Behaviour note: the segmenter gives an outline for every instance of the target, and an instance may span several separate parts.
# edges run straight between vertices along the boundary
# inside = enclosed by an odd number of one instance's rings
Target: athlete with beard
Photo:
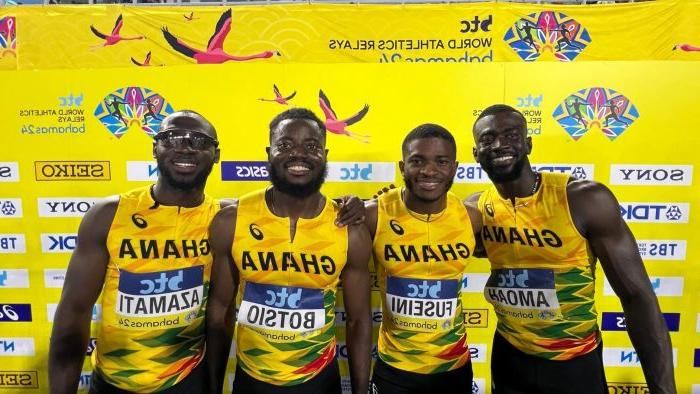
[[[76,393],[88,342],[93,306],[102,290],[101,308],[102,312],[96,348],[92,355],[94,369],[89,393],[125,393],[130,392],[205,393],[207,380],[203,364],[205,335],[204,318],[212,259],[211,251],[207,238],[207,227],[217,211],[225,204],[203,194],[206,180],[219,156],[217,135],[213,125],[199,114],[187,110],[173,113],[163,120],[153,142],[153,154],[158,163],[159,177],[154,185],[133,190],[97,203],[84,216],[78,232],[78,243],[70,261],[60,301],[56,311],[51,338],[49,361],[50,388],[52,393]]]
[[[270,145],[267,149],[272,186],[246,195],[217,214],[209,229],[214,259],[210,298],[207,313],[208,358],[211,369],[211,387],[221,393],[234,327],[235,300],[237,292],[241,300],[235,324],[237,365],[232,392],[250,394],[283,393],[313,394],[342,393],[336,356],[335,319],[336,292],[341,279],[345,310],[347,314],[346,335],[353,394],[367,394],[369,374],[371,333],[369,276],[367,267],[371,246],[369,235],[363,224],[340,228],[333,225],[339,206],[320,192],[326,173],[326,132],[323,122],[309,110],[297,108],[280,113],[270,124]]]
[[[620,299],[629,336],[640,360],[651,393],[675,393],[671,344],[666,325],[642,261],[633,235],[621,217],[618,202],[608,188],[594,181],[578,180],[565,174],[533,172],[528,157],[533,147],[524,116],[514,108],[504,105],[495,105],[484,109],[473,126],[474,145],[473,154],[494,184],[490,189],[472,198],[477,204],[483,220],[481,235],[492,269],[485,291],[486,298],[494,307],[498,320],[491,358],[492,392],[498,394],[533,393],[581,394],[608,393],[602,359],[602,343],[594,304],[595,262],[599,260],[608,280]]]
[[[460,294],[464,271],[475,247],[475,232],[480,229],[480,215],[475,208],[467,206],[449,191],[457,168],[455,140],[448,130],[436,124],[424,124],[417,127],[406,136],[402,145],[402,159],[399,163],[405,187],[386,191],[377,199],[366,203],[366,224],[374,240],[374,253],[384,317],[379,330],[378,355],[373,374],[373,388],[378,394],[470,393],[472,388],[472,370]]]

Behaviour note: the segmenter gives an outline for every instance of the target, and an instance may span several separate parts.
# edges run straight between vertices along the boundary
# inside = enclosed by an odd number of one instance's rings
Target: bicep
[[[369,305],[369,295],[370,291],[368,263],[371,252],[371,241],[367,229],[361,225],[353,225],[348,229],[349,235],[347,258],[347,262],[341,274],[343,286],[343,298],[346,308],[350,311],[356,308],[362,308],[365,304]]]
[[[212,246],[213,260],[212,271],[210,283],[211,287],[209,297],[210,306],[227,306],[233,301],[238,280],[237,272],[231,252],[235,229],[236,213],[236,203],[222,210],[214,217],[209,229],[209,240]]]

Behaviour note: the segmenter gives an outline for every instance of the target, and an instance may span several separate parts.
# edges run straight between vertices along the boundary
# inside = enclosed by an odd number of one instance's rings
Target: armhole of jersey
[[[573,229],[580,238],[585,241],[588,246],[588,241],[586,237],[582,234],[580,232],[573,219],[571,212],[571,208],[569,204],[568,197],[568,190],[569,182],[571,181],[571,177],[568,177],[566,182],[563,186],[563,198],[565,203],[567,215],[568,220]]]
[[[374,262],[374,250],[382,228],[381,224],[383,216],[382,204],[381,199],[377,198],[377,218],[375,226],[374,236],[372,240],[372,258]],[[376,267],[376,261],[375,264]]]

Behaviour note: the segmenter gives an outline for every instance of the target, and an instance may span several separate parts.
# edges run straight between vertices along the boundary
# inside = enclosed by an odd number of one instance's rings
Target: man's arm
[[[479,258],[483,258],[488,257],[481,238],[481,232],[483,224],[483,218],[481,213],[478,209],[478,201],[482,192],[478,192],[469,196],[467,199],[463,200],[463,203],[468,212],[473,231],[475,238],[475,246],[472,256]]]
[[[352,195],[346,195],[333,200],[338,204],[339,204],[340,208],[335,221],[336,226],[341,227],[351,224],[357,224],[362,223],[365,219],[364,202],[356,196]]]
[[[644,374],[651,393],[676,393],[673,371],[673,359],[670,339],[666,324],[638,250],[634,236],[620,215],[619,204],[614,196],[608,188],[598,183],[587,181],[571,181],[567,188],[570,209],[573,220],[580,233],[587,238],[594,254],[599,260],[609,282],[620,299],[625,315],[628,333],[641,362]]]
[[[69,263],[60,301],[57,307],[50,341],[49,360],[49,370],[50,390],[52,394],[67,393],[76,393],[78,386],[78,381],[82,367],[90,334],[90,324],[93,307],[102,289],[109,258],[109,253],[106,246],[106,239],[118,205],[118,196],[96,203],[85,215],[79,227],[77,244]]]
[[[368,390],[370,362],[371,332],[370,287],[369,281],[368,262],[371,251],[371,241],[366,228],[363,224],[348,226],[348,245],[347,262],[341,274],[343,289],[343,297],[344,305],[348,318],[346,325],[346,337],[353,394],[366,394]]]
[[[209,228],[209,241],[211,245],[213,254],[213,262],[206,315],[206,352],[209,371],[209,390],[213,393],[221,393],[223,389],[223,384],[234,328],[235,300],[238,283],[238,273],[231,252],[237,213],[237,202],[220,210],[214,218]]]

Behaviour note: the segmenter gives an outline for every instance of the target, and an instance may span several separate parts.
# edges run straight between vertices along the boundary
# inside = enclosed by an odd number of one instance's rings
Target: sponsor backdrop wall
[[[699,1],[663,1],[615,7],[553,7],[495,4],[443,6],[333,6],[235,7],[229,42],[206,42],[220,17],[226,26],[227,8],[123,8],[117,7],[0,9],[0,37],[5,46],[0,63],[14,70],[2,74],[5,97],[0,108],[5,144],[0,167],[0,391],[28,389],[47,393],[47,353],[52,322],[80,218],[98,198],[153,182],[158,172],[151,154],[152,138],[162,117],[177,109],[194,108],[217,125],[223,155],[208,181],[207,192],[218,197],[234,197],[268,185],[264,162],[268,120],[288,106],[274,101],[274,84],[290,105],[309,107],[323,117],[318,98],[322,89],[339,118],[349,118],[368,104],[370,110],[356,123],[328,134],[329,174],[323,191],[332,196],[352,193],[368,199],[382,185],[402,183],[396,162],[400,159],[400,143],[406,132],[422,122],[440,123],[456,135],[460,165],[452,191],[463,197],[489,186],[487,177],[473,161],[470,129],[481,108],[502,101],[524,112],[534,146],[531,161],[539,171],[562,172],[608,184],[619,198],[621,215],[630,224],[671,332],[679,393],[700,393],[700,309],[695,302],[698,296],[698,221],[691,208],[700,202],[693,174],[700,139],[693,116],[698,105],[697,54],[683,38],[700,38],[689,17],[700,13]],[[620,304],[600,270],[597,283],[597,302],[605,345],[604,358],[611,393],[647,392],[639,362],[628,338]],[[489,356],[496,317],[481,293],[490,269],[486,260],[473,260],[462,288],[475,373],[474,393],[490,393]],[[379,45],[413,45],[433,37],[446,47],[451,39],[470,43],[469,50],[379,49]],[[398,52],[400,59],[468,56],[482,59],[449,64],[345,64],[341,63],[384,63]],[[217,60],[217,44],[230,53],[261,54],[249,63],[195,64],[182,51],[205,63]],[[107,35],[120,14],[123,27],[111,35],[150,37],[90,49],[105,42],[90,31],[90,25]],[[343,374],[347,374],[343,308],[337,306],[338,348]],[[375,285],[373,315],[376,329],[382,317]],[[86,356],[80,388],[89,384],[90,363]],[[182,39],[169,41],[159,29],[163,26]],[[93,322],[100,321],[100,305],[93,309]],[[489,45],[476,44],[475,37],[490,38]],[[136,63],[158,66],[163,63],[173,67],[137,67]],[[86,354],[97,344],[91,341]]]

